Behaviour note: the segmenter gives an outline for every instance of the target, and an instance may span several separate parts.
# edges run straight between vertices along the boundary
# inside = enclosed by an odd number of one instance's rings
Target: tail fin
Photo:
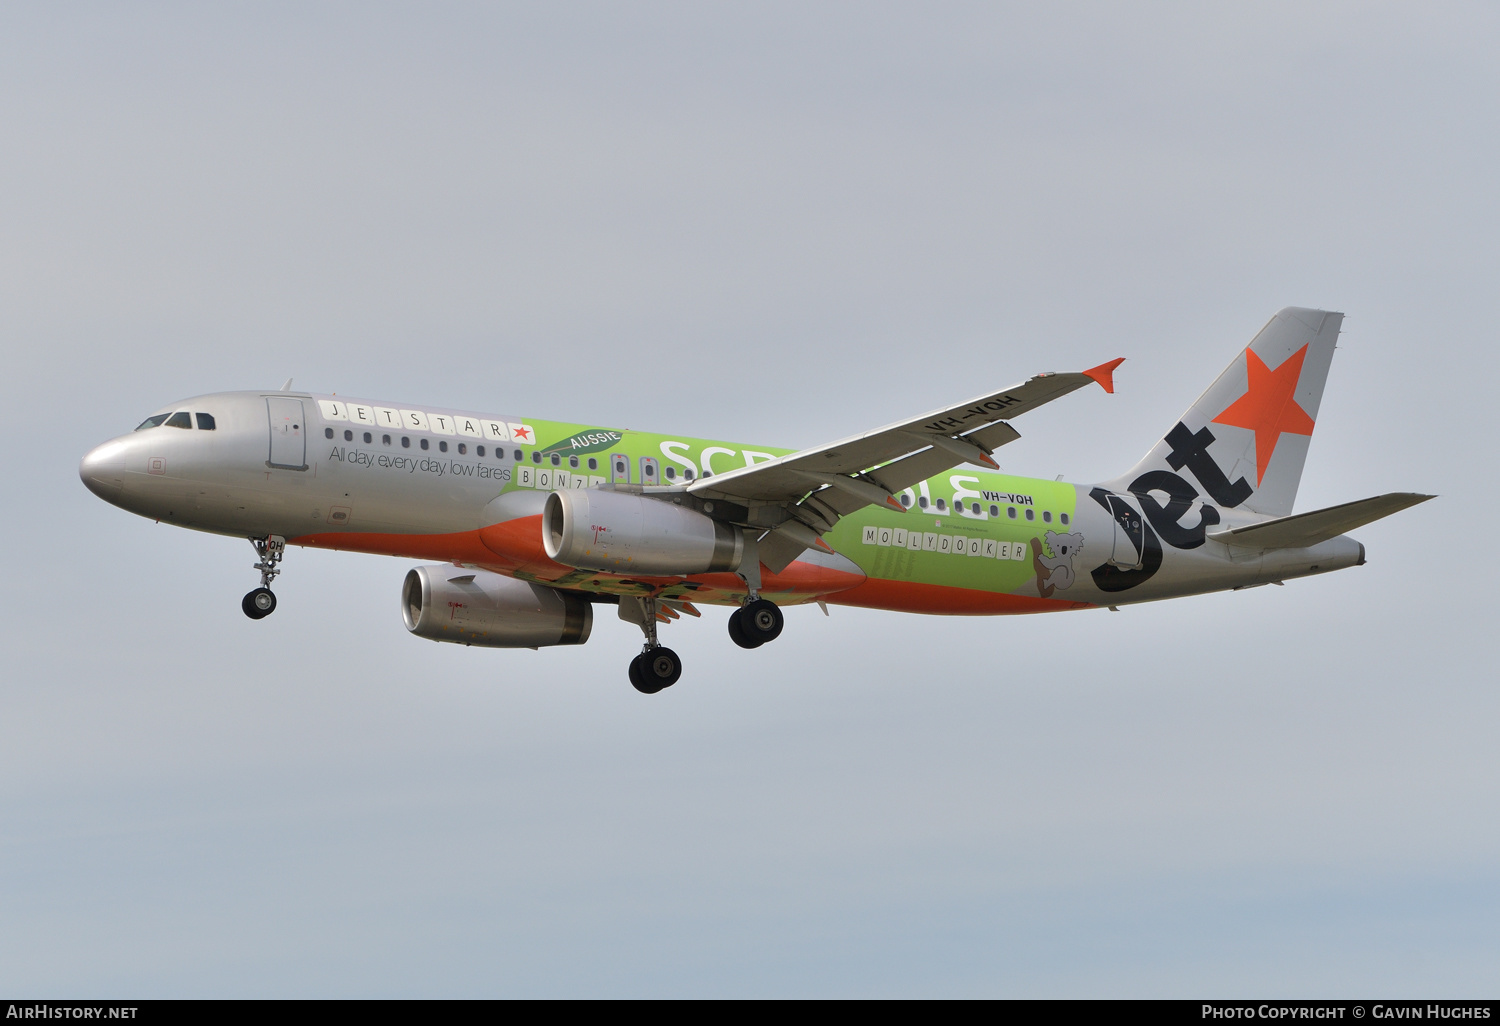
[[[1140,481],[1147,474],[1160,481],[1160,474],[1191,474],[1207,500],[1227,508],[1243,507],[1265,515],[1284,516],[1292,511],[1343,314],[1300,308],[1286,308],[1278,312],[1135,468],[1109,486],[1118,491],[1151,489],[1160,485]]]

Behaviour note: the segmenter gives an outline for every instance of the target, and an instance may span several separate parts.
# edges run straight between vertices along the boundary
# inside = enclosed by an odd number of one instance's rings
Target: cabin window
[[[997,505],[991,504],[989,508],[989,515],[992,517],[999,517],[999,509]]]
[[[448,443],[444,440],[439,440],[439,452],[447,452],[448,448]]]
[[[597,458],[591,457],[587,459],[588,469],[593,471],[598,469],[598,463]]]
[[[410,440],[409,436],[402,436],[401,440],[401,444],[403,448],[410,448]]]
[[[539,465],[542,463],[542,455],[539,451],[533,450],[531,457],[533,463]]]
[[[900,501],[903,506],[909,508],[912,502],[911,497],[908,493],[903,492],[900,496]]]
[[[170,415],[168,414],[163,414],[148,418],[139,425],[135,430],[138,431],[156,427],[162,425]]]
[[[195,414],[197,423],[198,430],[216,430],[216,425],[215,418],[211,414],[200,412]]]
[[[392,440],[390,434],[384,434],[382,437],[382,443],[387,446],[392,445]]]
[[[575,469],[579,468],[579,460],[577,456],[571,456],[569,459],[570,468]]]
[[[481,445],[476,445],[476,455],[483,458],[486,454],[485,446]]]
[[[684,478],[690,481],[694,479],[694,471],[691,467],[684,470]]]
[[[561,454],[553,453],[550,458],[551,465],[555,467],[560,466],[561,462]]]
[[[942,511],[946,510],[946,503],[944,498],[938,498],[935,503],[937,510]]]
[[[325,438],[330,439],[334,438],[334,430],[330,427],[325,429]]]
[[[424,438],[419,441],[419,445],[422,450],[428,450],[430,445],[429,439]]]
[[[1065,513],[1059,514],[1059,519],[1062,525],[1067,526],[1070,522],[1069,515]]]
[[[170,426],[176,428],[191,429],[191,419],[189,414],[183,410],[172,414],[166,421],[166,426]]]
[[[668,466],[665,471],[665,475],[668,480],[675,480],[676,476],[676,467]]]
[[[515,449],[513,456],[514,460],[518,462],[523,461],[524,457],[523,451],[519,449]]]
[[[1045,523],[1052,523],[1052,515],[1050,511],[1043,511],[1042,518]]]
[[[458,454],[463,455],[467,455],[467,448],[466,443],[458,443],[457,450]]]
[[[1035,521],[1035,509],[1028,508],[1025,512],[1025,516],[1028,521]]]
[[[1017,509],[1013,506],[1007,508],[1007,517],[1013,520],[1017,518]]]
[[[918,504],[920,508],[924,509],[928,508],[929,500],[927,496],[923,495],[918,498]]]
[[[353,434],[352,430],[348,430],[346,429],[343,433],[343,437],[346,442],[351,442],[353,439]]]
[[[363,432],[363,442],[367,444],[372,443],[372,434],[369,432]]]

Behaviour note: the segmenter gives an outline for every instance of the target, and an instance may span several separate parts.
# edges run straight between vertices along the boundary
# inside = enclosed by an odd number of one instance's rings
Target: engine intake
[[[619,573],[678,575],[737,570],[744,556],[744,538],[741,530],[667,501],[632,494],[591,489],[555,491],[548,496],[543,515],[543,540],[547,555],[556,562],[573,567]]]
[[[408,631],[430,640],[504,648],[530,648],[586,643],[592,627],[592,605],[579,595],[485,571],[469,571],[449,565],[416,566],[406,575],[402,595],[402,612]]]

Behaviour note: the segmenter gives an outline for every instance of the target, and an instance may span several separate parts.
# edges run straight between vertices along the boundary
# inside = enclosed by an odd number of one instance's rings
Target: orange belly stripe
[[[874,579],[796,560],[778,575],[763,570],[762,590],[769,595],[803,601],[822,598],[836,604],[918,613],[969,615],[998,615],[1092,608],[1092,604],[930,584]],[[544,581],[554,581],[577,572],[548,558],[541,542],[541,516],[525,517],[471,531],[427,535],[374,532],[323,532],[288,539],[288,544],[470,565],[508,575],[518,574]],[[743,581],[734,573],[712,573],[681,578],[602,574],[592,575],[602,582],[634,581],[658,591],[681,587],[685,580],[697,585],[692,600],[711,603],[731,603],[746,590]],[[587,590],[599,590],[582,581],[578,584]]]
[[[1046,612],[1095,607],[1091,603],[1070,601],[931,584],[874,579],[869,579],[855,587],[829,597],[829,603],[905,612],[952,615],[996,615]]]

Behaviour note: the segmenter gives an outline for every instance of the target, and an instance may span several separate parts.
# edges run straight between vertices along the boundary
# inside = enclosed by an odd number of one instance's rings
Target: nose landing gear
[[[280,571],[278,566],[284,555],[285,539],[279,536],[270,536],[263,538],[250,538],[251,542],[261,560],[252,567],[261,572],[261,586],[246,594],[242,602],[242,609],[247,617],[258,620],[271,614],[276,608],[277,600],[269,586]]]

